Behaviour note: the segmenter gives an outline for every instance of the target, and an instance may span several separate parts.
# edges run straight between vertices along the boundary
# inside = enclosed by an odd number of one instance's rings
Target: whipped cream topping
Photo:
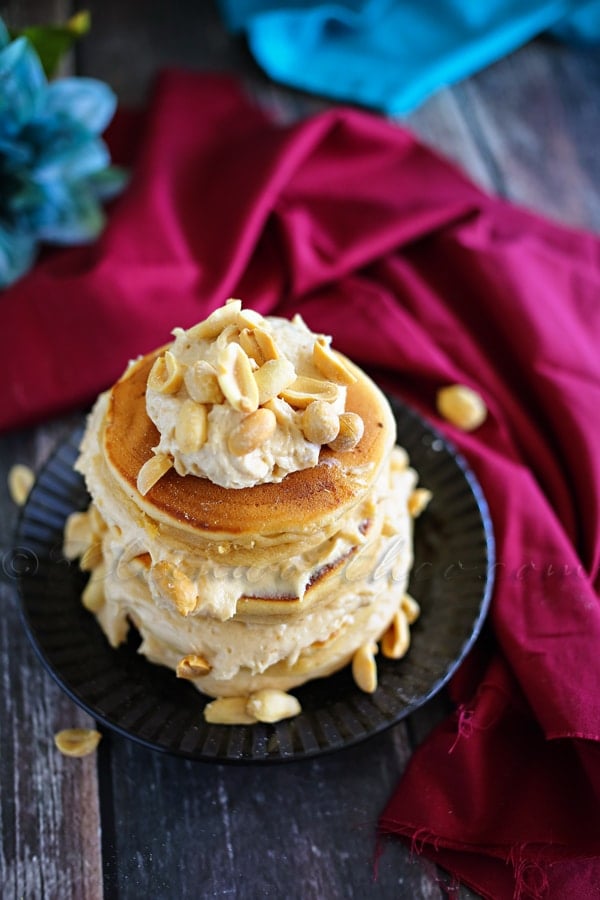
[[[156,362],[147,380],[146,411],[160,433],[160,440],[153,453],[172,462],[177,474],[203,477],[226,488],[249,487],[266,482],[280,482],[290,473],[317,465],[321,446],[337,438],[345,409],[346,386],[356,379],[341,359],[330,350],[331,338],[311,332],[298,315],[291,321],[275,317],[264,317],[252,310],[242,310],[240,300],[233,300],[211,314],[205,321],[189,329],[174,329],[174,341]]]
[[[93,611],[113,647],[125,640],[131,621],[144,639],[139,651],[155,662],[175,668],[185,653],[198,653],[209,659],[211,674],[195,683],[205,693],[220,696],[256,689],[264,683],[253,680],[280,662],[292,668],[301,655],[332,639],[347,641],[349,655],[357,644],[380,639],[404,593],[412,563],[412,518],[408,511],[408,500],[415,488],[416,476],[396,447],[375,486],[362,511],[373,518],[373,528],[361,541],[351,520],[340,521],[340,532],[316,548],[280,564],[229,566],[214,560],[202,560],[173,547],[164,547],[159,534],[147,531],[126,513],[113,483],[104,483],[108,473],[102,468],[95,444],[88,436],[83,449],[83,466],[93,487],[94,504],[85,516],[92,534],[67,536],[65,551],[69,559],[81,554],[84,547],[95,541],[101,541],[103,563],[94,571],[83,600],[87,608]],[[358,551],[329,580],[326,600],[297,611],[295,615],[254,620],[235,613],[239,597],[304,596],[308,577],[346,554],[359,540]],[[152,579],[153,565],[167,559],[195,584],[201,597],[191,613],[182,615],[169,595],[161,593]],[[303,669],[276,674],[268,685],[286,689],[307,679]]]

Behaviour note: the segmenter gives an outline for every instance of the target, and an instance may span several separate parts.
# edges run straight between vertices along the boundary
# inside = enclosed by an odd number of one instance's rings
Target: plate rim
[[[480,634],[488,614],[493,594],[496,551],[494,528],[488,504],[481,485],[469,463],[453,442],[419,411],[400,397],[386,393],[397,422],[398,415],[407,415],[417,421],[422,429],[435,440],[441,441],[445,452],[457,466],[469,488],[479,515],[486,556],[485,575],[476,614],[469,632],[456,655],[427,691],[401,707],[395,715],[380,722],[373,728],[334,744],[273,755],[256,756],[252,755],[229,756],[217,753],[213,755],[164,745],[155,740],[143,736],[120,724],[80,695],[48,657],[28,613],[25,592],[25,572],[17,575],[20,617],[29,640],[44,668],[63,691],[98,724],[150,750],[199,762],[232,765],[273,765],[310,759],[351,748],[388,730],[433,699],[449,681],[470,651]],[[38,472],[27,502],[20,510],[15,530],[17,540],[21,539],[31,499],[35,497],[36,488],[43,486],[43,478],[62,451],[70,446],[76,450],[85,426],[84,418],[60,438]],[[261,728],[266,732],[276,733],[278,722],[268,727],[264,722],[251,726],[214,726],[215,729]],[[82,475],[72,470],[73,479],[80,479],[84,488]],[[418,462],[413,464],[419,472]]]

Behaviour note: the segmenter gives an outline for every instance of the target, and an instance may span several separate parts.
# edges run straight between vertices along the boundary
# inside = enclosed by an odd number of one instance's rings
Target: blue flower
[[[0,288],[8,286],[24,274],[34,262],[40,242],[59,244],[86,243],[96,238],[106,222],[100,202],[115,195],[125,184],[126,176],[122,170],[111,167],[108,149],[100,137],[115,112],[116,98],[107,85],[94,79],[75,77],[48,82],[36,51],[24,36],[11,40],[0,18]]]

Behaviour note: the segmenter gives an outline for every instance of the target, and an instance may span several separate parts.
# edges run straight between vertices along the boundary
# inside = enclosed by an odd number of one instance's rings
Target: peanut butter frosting
[[[345,411],[346,386],[355,382],[356,377],[330,347],[331,337],[313,334],[298,316],[293,322],[243,309],[240,300],[231,300],[201,323],[187,330],[174,329],[174,342],[156,360],[147,380],[146,411],[161,436],[154,450],[157,457],[171,460],[177,474],[208,478],[213,483],[229,489],[281,482],[289,473],[315,466],[322,446],[339,438],[340,417]]]

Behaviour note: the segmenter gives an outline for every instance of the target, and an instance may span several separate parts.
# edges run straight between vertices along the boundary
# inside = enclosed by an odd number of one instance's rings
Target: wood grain
[[[375,877],[375,834],[378,815],[411,752],[402,729],[397,729],[355,748],[317,760],[266,767],[216,766],[187,762],[153,753],[124,740],[111,740],[108,771],[100,770],[113,790],[114,828],[113,846],[106,849],[115,889],[122,895],[135,896],[135,887],[148,886],[152,897],[266,897],[315,898],[397,896],[401,882],[409,897],[438,896],[438,891],[423,893],[423,884],[430,881],[426,869],[417,861],[410,861],[408,851],[398,842],[387,843]],[[144,773],[135,779],[131,773]]]
[[[95,758],[69,759],[57,752],[53,742],[54,733],[64,727],[90,727],[94,723],[73,704],[44,671],[26,636],[19,616],[14,569],[24,565],[35,565],[35,558],[24,548],[15,546],[13,537],[18,511],[7,494],[6,475],[11,465],[18,461],[37,469],[58,440],[70,429],[73,419],[68,417],[49,426],[3,438],[0,445],[0,554],[2,565],[0,588],[0,763],[0,826],[2,834],[2,853],[0,857],[0,882],[3,898],[64,898],[68,900],[97,900],[102,897],[102,865],[98,838],[100,823]]]

